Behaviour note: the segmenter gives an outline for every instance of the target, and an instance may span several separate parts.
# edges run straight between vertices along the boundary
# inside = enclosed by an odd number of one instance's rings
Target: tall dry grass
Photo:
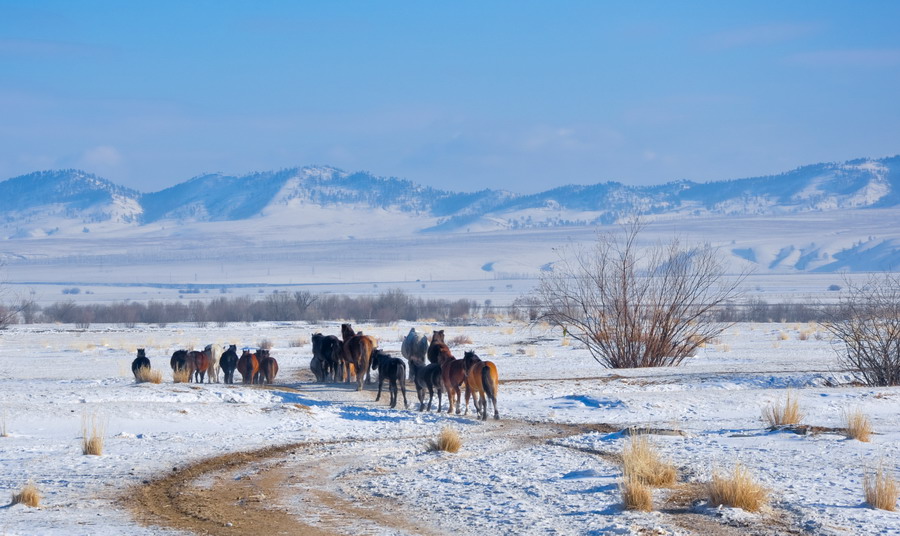
[[[8,427],[7,429],[8,414],[5,408],[0,414],[0,437],[9,437]]]
[[[772,427],[776,426],[800,424],[804,416],[800,408],[798,399],[794,393],[789,390],[784,401],[779,401],[771,404],[763,409],[763,419]]]
[[[160,384],[163,380],[163,376],[162,371],[148,367],[142,367],[137,370],[135,377],[136,383],[149,383]]]
[[[35,508],[40,506],[41,496],[40,492],[36,486],[32,482],[28,482],[19,492],[13,494],[11,500],[12,504],[23,504],[27,506]]]
[[[897,501],[900,496],[900,488],[893,474],[885,469],[882,463],[874,473],[875,474],[865,473],[863,484],[865,499],[872,508],[895,512],[897,508]]]
[[[105,430],[106,426],[101,417],[94,413],[87,413],[82,415],[82,451],[84,455],[94,455],[99,456],[103,454]]]
[[[652,491],[650,487],[635,475],[625,475],[619,482],[619,488],[624,508],[628,510],[648,511],[652,510]]]
[[[186,368],[181,369],[177,369],[172,372],[173,382],[176,383],[189,383],[193,372]]]
[[[449,341],[449,346],[453,346],[453,347],[465,345],[469,345],[473,344],[472,339],[466,335],[462,334],[454,337]]]
[[[462,441],[456,430],[449,426],[445,426],[442,430],[437,439],[430,440],[427,445],[428,451],[444,451],[454,453],[458,452],[462,445]]]
[[[721,505],[740,508],[749,512],[757,512],[768,503],[769,492],[763,485],[756,481],[747,469],[740,464],[736,464],[730,475],[714,471],[711,481],[707,485],[707,490],[709,501],[712,506],[717,506]]]
[[[871,422],[867,416],[858,409],[847,411],[842,411],[845,436],[849,439],[855,439],[864,442],[869,442],[871,438],[872,430]]]
[[[675,484],[677,477],[677,472],[673,464],[662,460],[656,447],[645,435],[632,435],[622,451],[623,471],[626,479],[637,480],[646,485],[654,487],[669,487]]]

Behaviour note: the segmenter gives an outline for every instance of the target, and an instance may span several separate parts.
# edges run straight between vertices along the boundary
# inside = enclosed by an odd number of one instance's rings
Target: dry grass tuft
[[[19,492],[12,495],[12,504],[23,504],[27,506],[35,508],[40,506],[41,496],[40,492],[36,486],[33,483],[29,482]]]
[[[466,335],[457,335],[450,340],[449,343],[450,346],[456,346],[469,345],[473,344],[472,339]]]
[[[872,430],[871,422],[867,416],[858,409],[850,411],[844,411],[843,416],[845,435],[848,439],[855,439],[864,442],[869,442],[871,438]]]
[[[84,455],[94,455],[99,456],[103,453],[105,429],[105,425],[97,414],[82,414],[82,451]]]
[[[896,504],[900,493],[900,489],[896,480],[892,474],[884,469],[883,465],[880,464],[874,475],[867,473],[864,477],[863,485],[864,489],[865,500],[872,508],[890,511],[896,511]]]
[[[163,375],[161,370],[154,370],[149,367],[142,367],[137,370],[135,377],[135,381],[138,383],[149,383],[160,384],[163,380]]]
[[[0,415],[0,437],[9,437],[9,434],[7,426],[8,414],[5,408]]]
[[[622,502],[625,509],[630,510],[648,511],[652,510],[652,491],[650,487],[639,478],[634,475],[626,475],[619,481],[619,490],[622,498]]]
[[[635,434],[631,436],[622,453],[623,465],[623,471],[627,479],[636,479],[643,484],[654,487],[669,487],[675,484],[677,477],[677,472],[674,466],[670,463],[662,461],[654,444],[644,435]]]
[[[264,338],[264,339],[260,340],[258,344],[258,348],[261,349],[266,350],[270,350],[272,349],[274,345],[272,341],[268,339]]]
[[[716,470],[713,474],[712,479],[707,485],[707,490],[709,501],[712,506],[722,505],[740,508],[749,512],[758,512],[768,501],[769,491],[754,479],[748,469],[737,463],[730,475],[722,475]]]
[[[189,369],[185,368],[180,369],[172,371],[173,383],[189,383],[191,379],[192,373]]]
[[[784,403],[778,402],[771,404],[763,410],[763,419],[768,423],[770,427],[786,425],[793,425],[800,424],[804,416],[799,406],[799,402],[794,394],[788,390]]]
[[[435,440],[430,440],[427,445],[428,451],[444,451],[454,453],[458,452],[462,445],[461,439],[455,429],[449,426],[447,426],[442,429],[440,436]]]
[[[303,347],[309,344],[310,340],[304,337],[299,337],[295,339],[290,341],[289,342],[289,347],[294,348]]]

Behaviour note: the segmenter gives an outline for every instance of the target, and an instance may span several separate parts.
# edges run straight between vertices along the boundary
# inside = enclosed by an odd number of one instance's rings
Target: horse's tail
[[[496,367],[493,363],[489,361],[482,368],[482,384],[487,398],[491,400],[494,406],[495,412],[495,418],[498,418],[497,407],[498,376]],[[486,400],[484,410],[486,419],[487,409],[487,402]]]

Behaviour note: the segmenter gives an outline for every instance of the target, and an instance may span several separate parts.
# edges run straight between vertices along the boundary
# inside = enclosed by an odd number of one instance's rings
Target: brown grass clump
[[[870,507],[888,511],[896,511],[896,504],[900,493],[900,489],[896,480],[892,474],[884,469],[883,465],[880,464],[874,475],[867,473],[864,477],[863,485],[865,498]]]
[[[652,510],[652,491],[650,487],[635,475],[626,475],[619,481],[619,490],[622,498],[622,502],[625,509],[630,510],[648,511]]]
[[[82,451],[84,455],[102,455],[104,444],[105,426],[99,417],[95,414],[84,414],[82,417]]]
[[[784,403],[779,402],[771,404],[763,410],[763,417],[770,427],[786,425],[793,425],[800,424],[804,416],[799,406],[799,402],[794,394],[788,390]]]
[[[182,368],[173,371],[172,375],[174,383],[189,383],[193,372],[186,368]]]
[[[461,439],[455,429],[448,426],[443,428],[439,437],[435,440],[430,440],[427,446],[429,451],[444,451],[454,453],[458,452],[462,445]]]
[[[869,442],[871,437],[872,431],[871,421],[861,410],[857,409],[850,411],[844,411],[843,416],[845,436],[849,439],[855,439],[864,442]]]
[[[294,348],[303,347],[309,344],[309,339],[303,337],[299,337],[295,339],[288,342],[290,348]]]
[[[137,370],[135,377],[136,383],[149,383],[160,384],[163,379],[162,371],[158,370],[154,370],[149,367],[142,367]]]
[[[0,415],[0,437],[9,437],[9,433],[7,427],[7,411],[4,409]]]
[[[258,344],[258,349],[270,350],[272,349],[274,345],[272,341],[264,338],[265,339],[260,340]]]
[[[12,504],[23,504],[27,506],[35,508],[40,506],[41,496],[40,492],[36,486],[33,483],[29,482],[19,492],[12,495]]]
[[[769,491],[754,479],[748,470],[738,463],[730,474],[722,475],[716,470],[713,474],[712,479],[707,485],[707,491],[710,505],[715,506],[723,505],[731,507],[737,507],[749,512],[758,512],[768,501]]]
[[[473,344],[472,339],[466,335],[457,335],[449,341],[451,346],[456,346],[469,345]]]
[[[648,486],[657,487],[669,487],[675,484],[677,477],[677,472],[673,464],[662,461],[654,444],[645,435],[632,435],[629,442],[622,451],[623,469],[626,479],[637,480]]]

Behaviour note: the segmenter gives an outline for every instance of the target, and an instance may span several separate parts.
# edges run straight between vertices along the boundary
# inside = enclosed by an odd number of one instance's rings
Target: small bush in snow
[[[706,485],[710,506],[724,506],[740,508],[749,512],[758,512],[768,501],[769,491],[754,479],[748,470],[738,463],[730,474],[722,474],[717,471],[714,472],[711,481]]]
[[[163,378],[162,371],[149,368],[151,367],[140,367],[135,375],[135,379],[137,383],[151,383],[158,384],[162,382]]]
[[[23,504],[27,506],[36,508],[40,506],[41,495],[37,487],[33,483],[29,482],[17,493],[13,494],[11,500],[12,504]]]
[[[670,487],[676,482],[677,472],[673,464],[662,461],[655,446],[645,435],[632,435],[622,452],[623,471],[627,479],[636,479],[642,483],[654,487]]]
[[[105,427],[98,415],[94,414],[82,414],[82,451],[84,455],[94,455],[99,456],[103,454]]]
[[[630,510],[648,511],[652,510],[652,491],[650,487],[638,477],[634,475],[626,475],[619,481],[619,488],[624,508]]]
[[[788,390],[784,403],[780,402],[772,403],[763,410],[763,417],[770,427],[800,424],[804,416],[800,409],[798,400],[792,392]]]
[[[866,501],[872,508],[890,511],[896,511],[896,504],[900,493],[900,489],[896,480],[892,474],[884,469],[883,465],[880,464],[874,475],[867,473],[864,477],[863,487]]]
[[[173,383],[189,383],[191,379],[192,372],[186,368],[183,368],[172,371]]]
[[[855,439],[864,442],[869,442],[872,431],[871,423],[868,417],[858,409],[850,411],[844,411],[843,416],[845,435],[848,439]]]
[[[461,439],[455,429],[448,426],[443,428],[439,437],[435,440],[430,440],[427,446],[429,451],[444,451],[454,453],[458,452],[462,445]]]
[[[449,346],[456,346],[469,345],[473,344],[472,339],[466,335],[457,335],[450,340]]]

